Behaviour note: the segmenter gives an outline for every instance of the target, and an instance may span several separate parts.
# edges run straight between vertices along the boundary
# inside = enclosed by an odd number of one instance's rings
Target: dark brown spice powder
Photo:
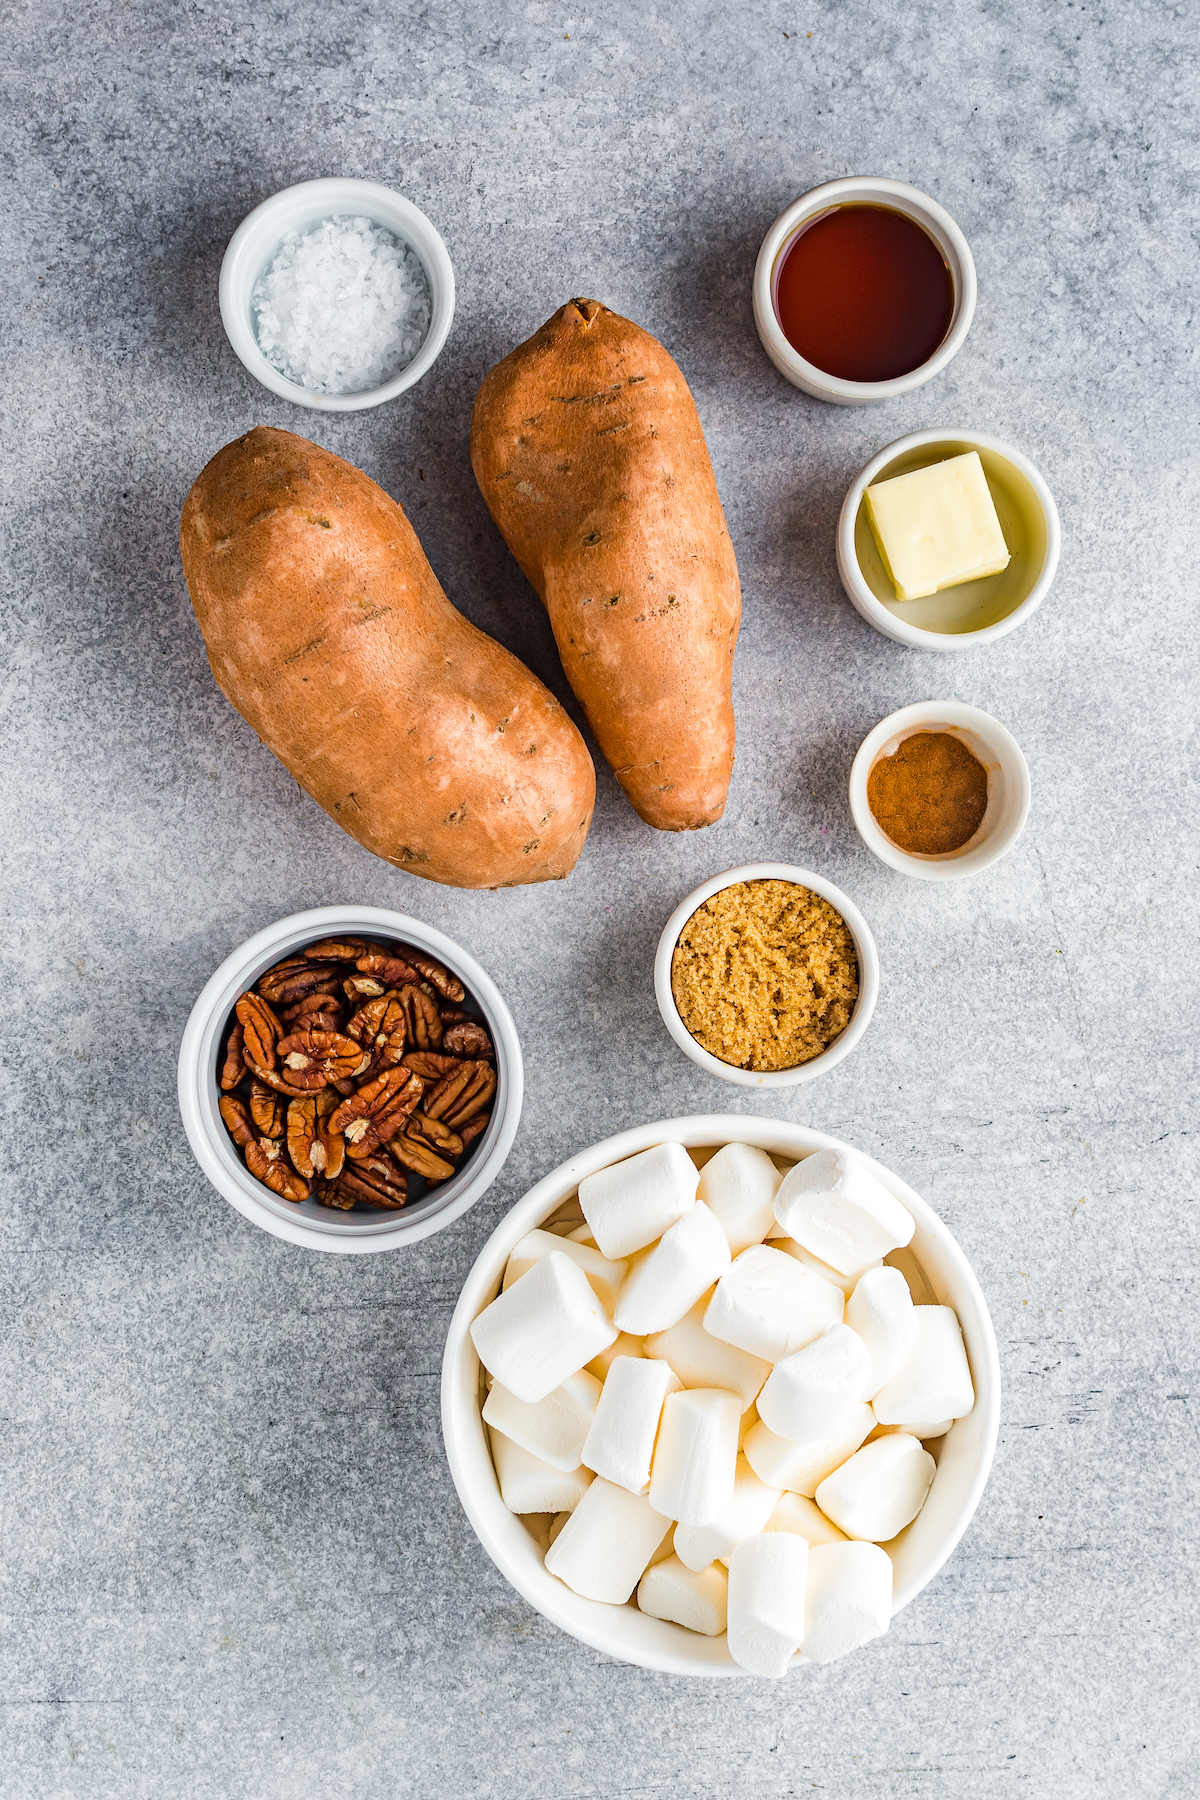
[[[880,757],[870,771],[867,786],[868,805],[878,825],[893,842],[907,852],[928,855],[951,853],[966,844],[977,830],[987,807],[987,771],[962,740],[948,732],[916,732],[903,740],[894,754]]]

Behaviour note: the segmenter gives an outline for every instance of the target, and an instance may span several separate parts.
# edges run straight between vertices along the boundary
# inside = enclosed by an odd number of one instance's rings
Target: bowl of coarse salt
[[[263,202],[241,224],[227,247],[220,275],[220,308],[228,339],[245,368],[268,389],[297,404],[327,411],[360,410],[393,399],[425,376],[444,346],[453,317],[455,298],[454,272],[444,241],[428,218],[413,203],[381,184],[358,179],[328,178],[293,185]]]

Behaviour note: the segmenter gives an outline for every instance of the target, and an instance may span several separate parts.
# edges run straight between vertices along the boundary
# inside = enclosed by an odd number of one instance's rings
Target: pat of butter
[[[1010,558],[978,452],[971,452],[868,487],[866,494],[868,520],[886,568],[901,602],[929,596],[943,589],[1005,570]]]

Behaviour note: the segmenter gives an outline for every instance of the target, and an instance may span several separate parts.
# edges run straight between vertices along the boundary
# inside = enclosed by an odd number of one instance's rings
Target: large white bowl
[[[724,1638],[710,1639],[642,1614],[633,1603],[620,1608],[580,1598],[545,1570],[541,1551],[521,1521],[504,1507],[481,1416],[483,1372],[470,1337],[470,1324],[498,1293],[507,1259],[518,1240],[572,1198],[586,1175],[663,1141],[679,1141],[693,1149],[740,1141],[797,1161],[818,1150],[848,1148],[840,1140],[785,1121],[734,1115],[709,1115],[659,1121],[625,1131],[577,1154],[538,1183],[507,1215],[485,1245],[467,1279],[450,1324],[442,1369],[442,1426],[449,1465],[462,1505],[484,1549],[515,1589],[539,1612],[577,1639],[616,1658],[666,1673],[689,1676],[731,1676],[745,1673],[731,1659]],[[930,1449],[938,1460],[937,1473],[922,1513],[888,1546],[895,1568],[893,1615],[909,1604],[941,1569],[964,1533],[979,1502],[993,1460],[1000,1413],[1000,1369],[994,1333],[982,1291],[959,1245],[929,1205],[883,1165],[865,1158],[872,1171],[913,1213],[917,1227],[910,1249],[890,1259],[914,1274],[910,1253],[928,1289],[917,1298],[953,1306],[962,1326],[976,1393],[975,1409]]]
[[[481,1197],[503,1167],[516,1133],[523,1102],[523,1063],[513,1018],[494,983],[473,957],[441,932],[410,916],[366,906],[331,906],[293,915],[265,928],[229,956],[211,977],[194,1005],[179,1049],[178,1100],[190,1146],[205,1175],[229,1203],[253,1224],[295,1245],[342,1254],[369,1253],[399,1248],[425,1238],[456,1220]],[[329,936],[364,935],[407,943],[437,958],[460,978],[481,1009],[496,1051],[497,1088],[489,1123],[470,1157],[454,1177],[398,1212],[367,1209],[345,1212],[324,1208],[312,1199],[296,1205],[280,1198],[249,1174],[220,1116],[217,1066],[230,1014],[239,996],[275,963],[301,947]]]

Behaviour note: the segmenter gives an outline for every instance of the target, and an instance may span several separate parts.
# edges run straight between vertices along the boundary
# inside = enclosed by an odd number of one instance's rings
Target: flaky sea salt
[[[311,391],[340,394],[368,391],[390,380],[412,361],[428,332],[432,308],[429,282],[420,260],[409,246],[365,217],[333,217],[302,233],[289,232],[253,290],[252,302],[259,345],[266,357],[286,378]]]

